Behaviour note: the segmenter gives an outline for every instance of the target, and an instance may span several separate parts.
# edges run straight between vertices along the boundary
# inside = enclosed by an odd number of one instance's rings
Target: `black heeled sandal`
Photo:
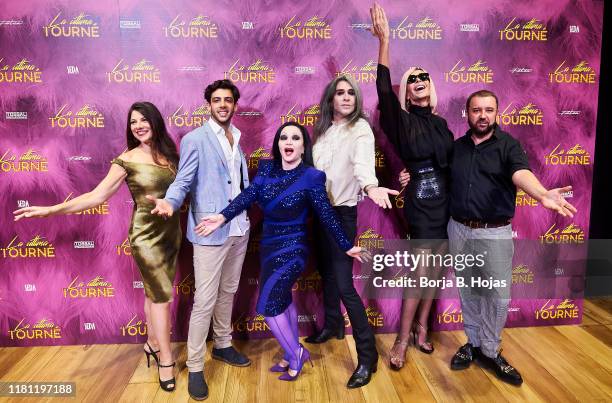
[[[147,366],[149,369],[150,365],[150,356],[153,356],[154,359],[158,366],[159,366],[159,358],[157,354],[160,350],[155,351],[149,344],[150,343],[146,342],[144,347],[148,347],[149,351],[148,352],[146,348],[143,348],[145,354],[147,359]]]
[[[158,376],[160,387],[165,391],[166,391],[170,392],[175,390],[176,385],[176,381],[175,377],[172,377],[171,379],[163,381],[161,379],[159,376],[159,368],[164,368],[175,367],[176,363],[174,362],[172,363],[167,365],[159,364],[158,362]]]

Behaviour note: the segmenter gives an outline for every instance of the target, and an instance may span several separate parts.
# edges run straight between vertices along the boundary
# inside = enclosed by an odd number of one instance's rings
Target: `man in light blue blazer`
[[[195,289],[194,302],[189,325],[187,366],[189,371],[189,395],[196,400],[204,400],[208,395],[208,387],[204,378],[204,355],[206,351],[206,340],[212,318],[214,347],[211,354],[213,358],[237,366],[250,366],[250,360],[234,349],[231,343],[231,318],[234,296],[237,290],[243,263],[247,248],[250,225],[245,211],[209,237],[198,236],[193,229],[203,217],[218,213],[249,184],[246,159],[239,145],[241,133],[231,122],[240,95],[236,86],[230,80],[218,80],[209,85],[204,92],[211,109],[211,120],[184,136],[180,145],[180,160],[176,179],[168,189],[164,199],[150,198],[156,205],[152,213],[168,217],[179,209],[187,194],[191,195],[188,217],[187,238],[193,244]]]

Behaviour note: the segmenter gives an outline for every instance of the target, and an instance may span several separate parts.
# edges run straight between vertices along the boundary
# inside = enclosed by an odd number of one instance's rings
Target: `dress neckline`
[[[146,165],[164,169],[170,169],[170,168],[166,166],[162,166],[155,164],[148,163],[142,162],[130,161],[124,160],[120,158],[116,158],[119,160],[125,163],[138,164],[142,165]]]

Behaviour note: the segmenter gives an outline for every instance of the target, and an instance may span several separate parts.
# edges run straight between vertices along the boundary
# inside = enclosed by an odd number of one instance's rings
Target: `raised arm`
[[[379,49],[378,64],[389,67],[389,42],[390,32],[387,18],[383,8],[378,4],[376,3],[370,8],[370,12],[372,23],[371,33],[379,39]]]
[[[51,206],[33,206],[20,209],[13,212],[15,221],[25,218],[38,217],[45,217],[55,215],[75,213],[95,207],[109,199],[119,188],[121,184],[128,174],[123,167],[113,162],[108,173],[104,179],[91,191],[65,202]]]

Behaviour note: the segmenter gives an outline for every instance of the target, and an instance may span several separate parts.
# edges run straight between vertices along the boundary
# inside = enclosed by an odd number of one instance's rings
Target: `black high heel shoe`
[[[167,365],[159,364],[158,362],[158,376],[160,387],[165,391],[166,391],[170,392],[175,390],[176,385],[176,381],[174,375],[171,379],[163,381],[161,379],[159,376],[159,368],[164,368],[175,367],[176,363],[172,362],[172,363]]]
[[[145,348],[143,348],[145,354],[147,359],[147,366],[149,369],[150,365],[150,356],[153,356],[154,359],[158,366],[159,366],[159,358],[157,354],[160,350],[155,351],[149,344],[147,341],[145,344]],[[146,348],[150,349],[149,350],[148,352]]]

